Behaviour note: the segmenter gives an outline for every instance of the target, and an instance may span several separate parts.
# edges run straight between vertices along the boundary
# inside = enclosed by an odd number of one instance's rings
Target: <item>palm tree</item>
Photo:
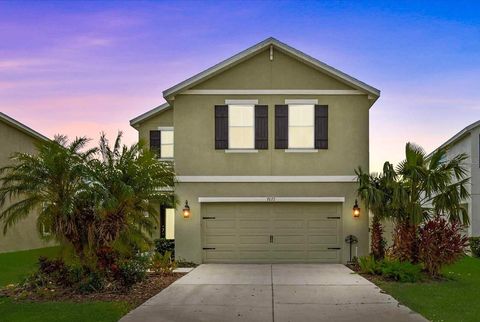
[[[92,148],[82,152],[88,141],[85,137],[77,138],[69,144],[66,136],[56,136],[54,140],[36,145],[38,153],[34,155],[23,153],[16,153],[11,156],[12,164],[0,169],[0,208],[4,208],[0,213],[0,220],[4,225],[3,230],[5,235],[7,229],[26,217],[32,210],[38,210],[37,228],[40,232],[44,230],[49,231],[49,235],[40,234],[43,238],[72,246],[77,253],[81,254],[88,237],[85,231],[86,225],[94,220],[95,215],[92,211],[92,203],[88,201],[89,184],[85,179],[89,171],[93,156],[97,150]],[[10,201],[8,207],[6,201]]]
[[[393,185],[393,194],[392,207],[394,211],[393,215],[396,223],[394,234],[394,252],[400,260],[417,261],[418,252],[417,247],[417,231],[419,224],[433,216],[441,215],[445,216],[451,221],[469,223],[467,211],[462,205],[462,201],[469,196],[466,186],[469,180],[464,162],[467,157],[465,154],[460,154],[446,161],[446,151],[440,148],[428,157],[422,148],[412,143],[407,143],[405,150],[406,159],[398,165],[395,172],[399,177]]]
[[[109,146],[107,139],[102,134],[99,147],[83,151],[88,141],[86,138],[78,138],[69,144],[65,136],[57,136],[53,141],[39,144],[35,155],[16,153],[11,158],[12,164],[0,169],[0,219],[4,224],[4,233],[12,226],[25,217],[34,209],[38,209],[37,227],[39,231],[46,230],[52,233],[44,239],[53,239],[66,249],[71,251],[83,265],[93,268],[98,268],[101,254],[106,249],[129,255],[150,243],[149,237],[158,221],[158,213],[151,201],[161,202],[171,198],[165,188],[174,186],[174,174],[172,165],[158,160],[142,143],[121,147],[121,134],[119,134],[113,147]],[[6,201],[12,202],[7,206]]]
[[[110,146],[106,136],[102,134],[99,145],[100,159],[96,165],[96,172],[95,176],[100,184],[104,189],[104,197],[99,206],[99,214],[100,220],[96,228],[96,237],[97,247],[110,247],[121,252],[128,253],[135,249],[141,249],[151,244],[151,236],[155,227],[158,226],[158,210],[153,206],[153,202],[167,203],[171,201],[172,196],[166,188],[173,187],[175,177],[172,164],[168,162],[161,162],[157,160],[155,154],[144,147],[143,143],[134,144],[130,147],[121,146],[122,133],[119,133],[112,147]]]
[[[392,166],[389,162],[385,162],[382,173],[376,174],[369,174],[364,172],[360,167],[355,171],[359,184],[357,192],[358,195],[372,214],[371,233],[371,253],[375,259],[382,259],[385,254],[385,245],[386,243],[383,237],[383,228],[381,221],[390,217],[392,211],[391,207],[392,195],[392,185],[396,177],[396,174]]]

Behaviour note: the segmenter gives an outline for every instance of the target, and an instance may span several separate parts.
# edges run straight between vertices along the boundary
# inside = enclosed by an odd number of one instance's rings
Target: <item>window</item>
[[[255,132],[254,129],[254,105],[229,105],[228,108],[229,136],[228,134],[228,149],[254,149]]]
[[[163,160],[163,158],[167,159],[175,157],[174,156],[174,133],[173,129],[163,129],[162,131],[161,129],[160,150],[160,156]]]
[[[174,239],[175,237],[175,209],[173,208],[169,208],[165,206],[161,206],[160,211],[160,238],[170,239]]]
[[[175,228],[174,230],[175,218],[175,209],[173,208],[167,208],[166,211],[166,219],[165,223],[166,227],[165,236],[166,239],[172,239],[176,238],[174,236]]]
[[[288,105],[288,149],[314,149],[314,134],[315,130],[314,121],[314,105]]]

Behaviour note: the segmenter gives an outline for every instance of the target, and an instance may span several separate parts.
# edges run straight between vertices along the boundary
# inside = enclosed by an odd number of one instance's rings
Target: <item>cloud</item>
[[[20,69],[33,66],[45,65],[51,63],[51,61],[40,59],[26,59],[21,58],[17,59],[10,59],[0,60],[0,70],[6,71]]]
[[[83,35],[78,37],[73,41],[72,46],[77,47],[103,47],[111,45],[114,42],[112,38],[101,37],[95,36]]]

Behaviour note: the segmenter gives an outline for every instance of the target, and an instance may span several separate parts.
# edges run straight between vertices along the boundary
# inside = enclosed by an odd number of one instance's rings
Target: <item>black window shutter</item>
[[[268,149],[268,105],[256,105],[255,108],[255,149]]]
[[[215,149],[228,149],[228,105],[216,105],[215,108]]]
[[[315,105],[315,149],[328,149],[328,105]]]
[[[150,133],[150,150],[154,152],[159,158],[161,157],[160,153],[161,139],[161,131],[159,130],[151,130]]]
[[[288,105],[276,105],[275,108],[275,149],[288,149]]]

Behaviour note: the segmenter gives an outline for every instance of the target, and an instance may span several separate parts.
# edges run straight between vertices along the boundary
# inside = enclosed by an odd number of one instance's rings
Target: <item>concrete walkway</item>
[[[143,321],[206,321],[210,322],[223,321],[299,321],[303,322],[314,321],[387,321],[391,322],[402,321],[426,321],[423,317],[400,305],[390,296],[380,292],[379,288],[367,280],[340,264],[285,264],[261,265],[239,264],[205,264],[198,267],[121,319],[122,322]]]

